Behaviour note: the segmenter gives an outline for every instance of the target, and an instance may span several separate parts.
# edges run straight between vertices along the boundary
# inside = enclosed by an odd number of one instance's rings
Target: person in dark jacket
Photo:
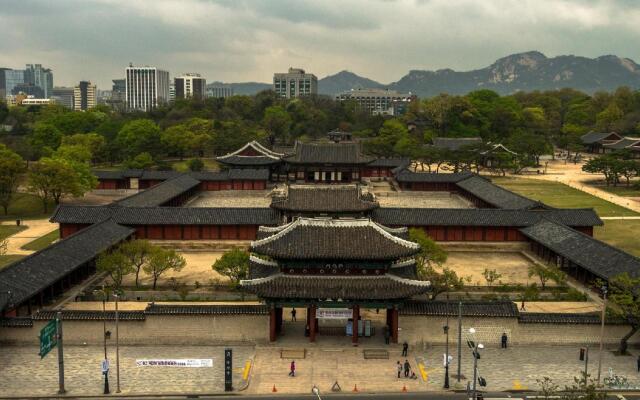
[[[408,361],[409,360],[405,360],[404,367],[404,375],[407,379],[410,375],[411,367]]]
[[[403,344],[402,356],[408,356],[408,343],[405,341]]]
[[[295,372],[296,368],[295,361],[292,361],[290,365],[290,371],[289,376],[294,377],[295,377]]]
[[[501,348],[507,349],[507,344],[508,338],[506,334],[506,332],[503,332],[501,339]]]
[[[637,371],[640,372],[640,354],[637,359]]]

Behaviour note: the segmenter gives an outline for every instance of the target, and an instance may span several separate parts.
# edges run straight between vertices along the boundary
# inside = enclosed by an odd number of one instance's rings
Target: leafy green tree
[[[29,136],[29,143],[37,156],[46,156],[51,155],[52,152],[57,149],[61,142],[62,137],[62,133],[55,125],[37,121],[32,132]]]
[[[170,249],[156,248],[147,263],[143,267],[144,272],[152,277],[153,283],[152,289],[155,290],[157,285],[157,281],[161,275],[170,270],[175,271],[179,271],[183,269],[186,264],[185,259],[174,250]]]
[[[390,119],[385,122],[375,138],[365,143],[365,149],[368,153],[384,157],[392,156],[397,154],[395,150],[397,142],[402,142],[410,140],[407,128],[399,119]],[[401,144],[399,149],[402,149],[403,144]]]
[[[483,276],[485,279],[489,287],[491,287],[493,283],[502,277],[502,274],[498,273],[496,269],[492,269],[492,270],[485,268],[483,272]]]
[[[52,198],[58,205],[64,196],[69,196],[79,197],[88,191],[92,189],[69,161],[62,159],[43,158],[33,165],[28,174],[28,187],[30,191],[40,197],[43,203],[43,207],[45,214],[48,210],[47,202]],[[95,176],[92,181],[95,182]]]
[[[14,195],[17,191],[18,186],[21,175],[26,171],[26,165],[23,159],[19,155],[8,148],[4,144],[0,144],[0,204],[4,210],[4,214],[8,215],[8,208],[12,200]]]
[[[89,133],[85,134],[76,134],[62,137],[61,146],[82,146],[89,150],[91,155],[91,161],[95,162],[106,158],[105,149],[106,151],[106,140],[104,136],[96,133]]]
[[[160,154],[161,144],[161,138],[160,129],[152,120],[146,119],[138,119],[126,123],[118,133],[116,138],[116,142],[120,149],[124,158],[130,158],[143,152],[147,152],[154,156]]]
[[[198,158],[194,158],[194,159],[189,160],[187,164],[190,171],[198,172],[203,170],[205,166],[203,161],[202,160]]]
[[[194,147],[195,136],[185,125],[176,125],[168,128],[161,135],[162,144],[168,149],[170,149],[169,152],[179,156],[181,161],[183,159],[186,153]]]
[[[249,258],[249,253],[243,249],[237,248],[233,248],[222,255],[212,266],[213,270],[224,276],[228,277],[233,285],[235,286],[239,285],[240,280],[248,278]]]
[[[552,379],[546,376],[541,379],[536,379],[536,383],[538,384],[539,388],[538,394],[546,400],[557,396],[558,392],[559,392],[560,386],[554,383]]]
[[[80,163],[89,163],[92,158],[91,150],[87,146],[80,144],[69,145],[65,144],[60,146],[53,154],[53,158],[58,158]]]
[[[431,282],[432,297],[435,299],[439,294],[452,290],[456,290],[463,287],[463,279],[457,276],[456,272],[443,266],[447,258],[447,253],[434,241],[425,234],[423,230],[412,227],[409,231],[409,239],[414,242],[420,244],[420,251],[416,256],[417,276],[423,280],[427,280]]]
[[[540,282],[542,289],[544,290],[548,281],[552,280],[560,284],[564,283],[566,277],[564,273],[555,267],[546,267],[537,263],[530,266],[528,270],[528,277],[537,277]]]
[[[150,153],[144,152],[137,155],[132,159],[125,162],[124,164],[125,168],[136,169],[141,169],[145,170],[150,168],[154,166],[155,162]]]
[[[570,386],[565,386],[561,396],[561,400],[604,400],[608,398],[606,391],[604,390],[604,386],[599,383],[594,379],[590,378],[590,374],[585,374],[584,371],[580,373],[580,377],[574,377],[574,383]]]
[[[628,347],[628,341],[640,328],[640,278],[631,277],[628,273],[624,273],[609,280],[608,289],[608,298],[614,305],[613,312],[626,321],[631,327],[630,331],[621,338],[618,350],[620,354],[626,354]]]
[[[612,103],[607,106],[607,108],[601,112],[597,114],[596,120],[596,124],[597,128],[601,131],[609,131],[613,129],[615,123],[619,120],[624,116],[623,112],[617,104]]]
[[[262,125],[273,138],[278,139],[286,143],[289,143],[289,134],[292,122],[291,118],[285,109],[279,106],[272,106],[265,109]]]
[[[125,259],[126,262],[133,268],[133,272],[135,272],[135,286],[139,288],[139,274],[143,266],[148,263],[152,255],[157,248],[146,240],[131,240],[120,245],[118,249]]]
[[[120,292],[122,288],[122,282],[124,277],[134,272],[133,266],[129,263],[127,261],[124,255],[120,252],[116,250],[116,251],[102,253],[96,260],[96,268],[98,271],[107,273],[111,279],[114,291]]]

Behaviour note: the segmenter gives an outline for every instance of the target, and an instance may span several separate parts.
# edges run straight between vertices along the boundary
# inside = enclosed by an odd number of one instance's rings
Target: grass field
[[[627,188],[626,185],[620,186],[616,186],[596,185],[592,185],[593,187],[607,192],[613,194],[623,197],[640,197],[640,189],[634,189],[633,186]]]
[[[640,237],[640,220],[604,220],[605,225],[601,227],[594,227],[594,236],[598,239],[603,241],[615,247],[619,248],[632,254],[640,257],[640,242],[638,242],[638,237]]]
[[[13,262],[18,260],[24,257],[25,256],[19,255],[3,255],[1,256],[0,257],[0,269],[1,269]]]
[[[59,238],[59,230],[56,230],[35,240],[23,246],[22,249],[26,250],[37,251],[41,250],[46,247]]]
[[[0,210],[0,220],[13,219],[40,219],[49,217],[55,208],[55,204],[52,200],[49,204],[48,213],[44,214],[43,209],[42,200],[38,197],[32,194],[22,193],[15,194],[11,203],[8,209],[8,215],[5,216]]]
[[[24,226],[6,225],[0,225],[0,240],[4,239],[21,231],[26,229],[28,228]]]
[[[493,182],[507,189],[525,196],[529,198],[541,201],[551,206],[561,208],[594,208],[599,216],[638,216],[639,214],[633,211],[560,183],[556,182],[533,179],[505,177],[492,178]]]

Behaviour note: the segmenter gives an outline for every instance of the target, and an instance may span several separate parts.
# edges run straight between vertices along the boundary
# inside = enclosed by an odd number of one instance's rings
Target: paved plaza
[[[297,373],[295,379],[288,376],[291,359],[280,358],[281,347],[260,347],[256,349],[256,357],[248,393],[261,394],[272,393],[274,384],[278,393],[307,393],[314,384],[326,393],[330,392],[333,384],[337,381],[343,392],[352,392],[356,386],[359,392],[401,392],[405,386],[408,392],[425,391],[441,391],[444,383],[444,370],[442,363],[445,347],[433,347],[423,350],[410,349],[408,358],[401,357],[401,345],[395,345],[390,348],[390,358],[386,360],[366,360],[363,356],[364,347],[314,345],[306,345],[306,359],[296,359]],[[484,390],[497,391],[519,389],[538,390],[536,379],[548,376],[562,387],[573,383],[573,378],[579,375],[585,364],[578,359],[579,347],[551,346],[547,347],[520,347],[503,350],[495,347],[483,349],[478,365],[480,374],[489,383]],[[614,375],[625,376],[632,385],[640,386],[640,375],[636,371],[636,353],[632,356],[617,357],[607,350],[603,358],[602,378],[608,377],[610,366]],[[450,389],[465,389],[467,380],[472,380],[473,360],[470,350],[464,346],[462,361],[462,374],[467,378],[458,383],[454,376],[457,372],[457,355],[454,345],[451,350],[453,360],[450,371]],[[396,361],[403,363],[407,359],[418,376],[417,380],[397,378]],[[591,349],[588,371],[594,378],[597,373],[597,349]],[[326,338],[333,342],[338,338]]]
[[[215,393],[224,391],[224,347],[216,346],[121,346],[120,351],[121,388],[123,394],[180,393]],[[55,349],[40,361],[37,347],[3,347],[0,353],[0,396],[35,396],[56,395],[58,387],[57,353]],[[64,346],[66,388],[69,395],[99,395],[103,393],[103,379],[101,373],[101,362],[104,357],[103,348],[98,346]],[[213,367],[193,368],[171,367],[138,367],[135,362],[140,359],[213,359]],[[234,346],[234,384],[239,384],[246,363],[253,355],[254,348],[250,346],[239,347]],[[110,386],[114,394],[116,386],[115,349],[110,342],[108,353],[111,363]]]
[[[271,203],[271,190],[224,190],[222,191],[216,191],[200,192],[186,203],[184,207],[269,207]]]
[[[476,208],[473,204],[466,199],[456,194],[447,192],[428,192],[424,191],[418,192],[398,192],[380,193],[376,198],[381,207],[386,207],[390,208],[394,207],[405,208]]]

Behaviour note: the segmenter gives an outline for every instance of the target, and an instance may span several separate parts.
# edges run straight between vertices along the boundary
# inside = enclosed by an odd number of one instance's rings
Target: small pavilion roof
[[[296,212],[311,212],[330,213],[353,212],[361,212],[371,210],[379,206],[371,194],[362,192],[359,186],[355,185],[292,185],[287,188],[285,197],[274,197],[271,206],[272,208],[280,210]]]
[[[315,259],[368,260],[396,260],[415,255],[419,250],[419,245],[394,235],[406,230],[395,230],[384,227],[367,219],[299,218],[289,224],[274,228],[266,228],[274,234],[251,243],[251,250],[256,253],[265,255],[277,259]]]
[[[389,273],[375,276],[346,276],[290,275],[276,273],[267,277],[241,281],[241,286],[248,291],[264,298],[314,299],[351,300],[383,300],[402,299],[429,292],[430,282],[402,278]]]
[[[299,164],[366,164],[374,161],[373,158],[365,156],[361,153],[360,146],[356,143],[305,143],[297,142],[294,150],[294,154],[284,156],[283,159],[286,163]]]
[[[239,149],[231,153],[216,158],[219,162],[230,165],[249,166],[264,166],[279,163],[283,154],[274,152],[274,151],[268,149],[256,141],[251,141]],[[251,153],[249,155],[245,153]]]
[[[606,139],[612,136],[613,138],[608,140],[619,140],[623,138],[622,136],[615,132],[597,132],[591,131],[581,136],[581,140],[583,144],[592,144]]]

